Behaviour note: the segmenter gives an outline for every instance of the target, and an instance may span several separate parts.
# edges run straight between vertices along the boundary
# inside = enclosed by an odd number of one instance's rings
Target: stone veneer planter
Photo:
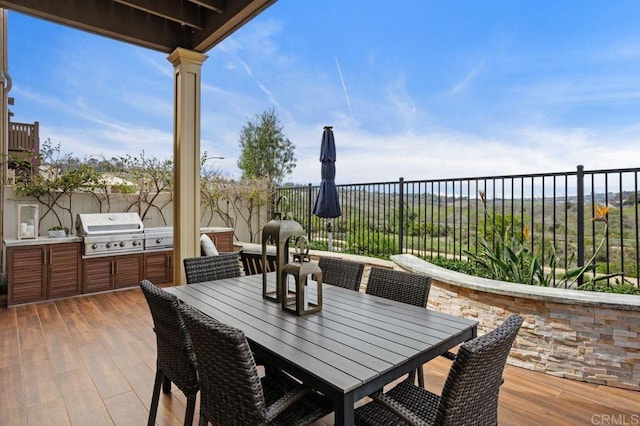
[[[392,260],[403,269],[432,276],[433,282],[429,297],[430,308],[455,315],[477,319],[480,323],[478,333],[485,333],[499,324],[511,313],[518,313],[525,319],[509,357],[508,364],[560,377],[640,391],[640,296],[596,293],[515,284],[475,277],[438,267],[412,255],[405,254],[391,256]]]

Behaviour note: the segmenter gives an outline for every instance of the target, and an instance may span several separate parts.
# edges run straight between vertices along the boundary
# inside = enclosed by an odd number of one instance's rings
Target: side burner
[[[144,246],[145,250],[153,250],[168,249],[173,248],[173,227],[158,227],[156,228],[146,228],[144,231]]]

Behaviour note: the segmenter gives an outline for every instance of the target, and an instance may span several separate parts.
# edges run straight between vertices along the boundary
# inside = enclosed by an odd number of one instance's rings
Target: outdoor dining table
[[[299,316],[282,310],[280,304],[262,298],[262,275],[258,274],[195,284],[165,288],[183,302],[191,305],[212,318],[242,330],[245,334],[254,352],[269,364],[282,369],[334,401],[335,425],[352,425],[354,421],[354,403],[457,345],[476,336],[477,322],[323,283],[323,309],[319,312],[304,316]],[[270,273],[268,279],[275,283],[275,273]]]

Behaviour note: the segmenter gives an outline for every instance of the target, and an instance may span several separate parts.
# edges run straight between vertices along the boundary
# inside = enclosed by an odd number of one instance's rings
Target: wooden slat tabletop
[[[180,299],[219,321],[241,329],[257,352],[334,399],[336,407],[336,424],[351,424],[353,420],[352,403],[462,342],[475,337],[477,322],[325,284],[323,286],[323,310],[315,314],[300,316],[282,310],[279,304],[262,298],[262,274],[189,285],[165,288]],[[268,278],[275,282],[275,273],[270,273]]]

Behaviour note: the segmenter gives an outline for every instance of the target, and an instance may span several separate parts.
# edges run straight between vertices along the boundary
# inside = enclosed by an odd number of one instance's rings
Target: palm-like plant
[[[508,226],[502,234],[496,232],[491,243],[483,239],[479,242],[480,247],[477,253],[464,251],[470,258],[489,273],[493,279],[539,286],[573,288],[589,272],[594,273],[588,281],[592,283],[614,277],[620,274],[598,275],[594,274],[597,268],[595,260],[605,241],[604,237],[589,260],[582,265],[575,267],[562,268],[562,261],[558,256],[555,247],[552,243],[548,256],[548,266],[543,265],[537,256],[524,245],[531,235],[529,228],[525,226],[520,237],[513,234]],[[595,216],[592,221],[604,222],[604,235],[606,235],[608,223],[607,217],[610,207],[594,205]],[[574,263],[575,253],[571,255],[565,264],[570,265]],[[480,190],[480,196],[484,205],[486,201],[484,193]],[[557,271],[563,271],[559,277],[547,271]]]

